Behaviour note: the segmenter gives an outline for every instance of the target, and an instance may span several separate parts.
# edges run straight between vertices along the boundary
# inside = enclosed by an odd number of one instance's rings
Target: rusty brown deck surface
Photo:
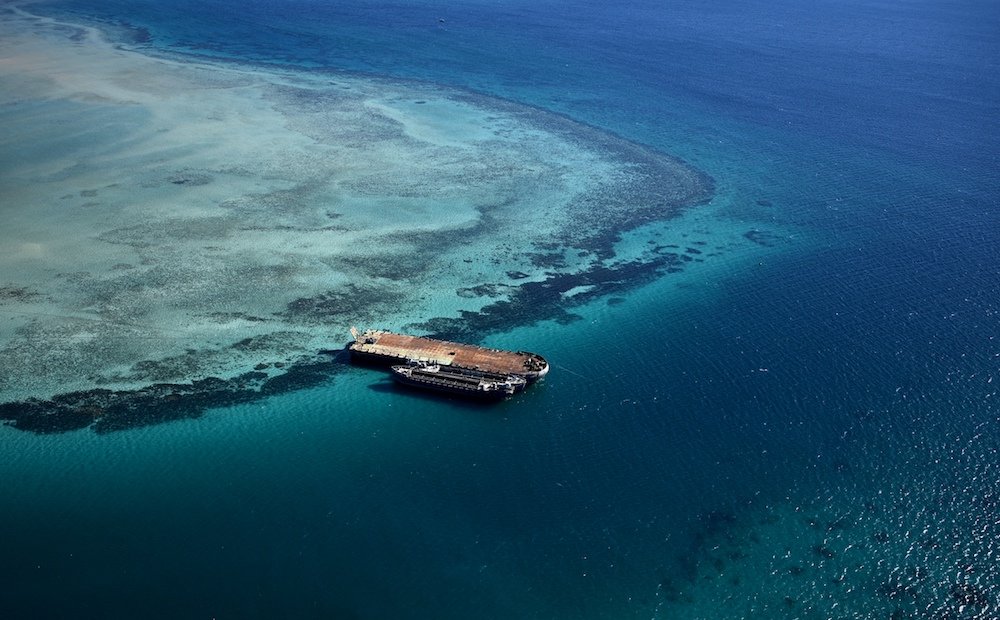
[[[452,365],[506,374],[525,372],[525,363],[532,355],[528,353],[497,350],[477,346],[437,340],[421,337],[373,330],[365,332],[349,347],[352,351],[402,360],[416,360],[432,362],[442,365]]]

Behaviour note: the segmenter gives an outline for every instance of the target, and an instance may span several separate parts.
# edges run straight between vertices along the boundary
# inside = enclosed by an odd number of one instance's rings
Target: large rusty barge
[[[543,357],[534,353],[519,351],[508,351],[417,336],[399,334],[382,330],[367,330],[362,333],[352,327],[351,332],[354,339],[347,347],[353,360],[387,365],[428,364],[454,369],[521,377],[531,383],[548,373],[549,365]]]

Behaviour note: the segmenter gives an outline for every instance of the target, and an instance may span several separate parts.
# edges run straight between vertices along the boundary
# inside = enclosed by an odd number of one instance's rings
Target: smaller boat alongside
[[[522,391],[528,383],[525,377],[514,374],[497,373],[416,361],[405,365],[395,365],[391,367],[392,376],[399,383],[415,388],[448,393],[483,400],[501,400]]]

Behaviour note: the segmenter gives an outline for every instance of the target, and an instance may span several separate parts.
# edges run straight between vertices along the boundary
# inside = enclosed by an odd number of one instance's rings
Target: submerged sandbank
[[[710,199],[711,179],[678,160],[542,110],[433,85],[315,72],[298,72],[144,54],[110,42],[93,27],[64,23],[8,8],[0,16],[0,197],[6,217],[0,244],[0,401],[23,413],[28,398],[43,414],[52,395],[100,389],[101,399],[64,397],[62,405],[99,421],[118,390],[138,391],[155,384],[184,384],[220,376],[229,391],[254,390],[296,368],[316,369],[315,351],[342,343],[351,324],[410,329],[475,339],[514,324],[568,316],[565,309],[684,267],[691,254],[653,246],[634,256],[615,254],[620,234]],[[163,396],[184,391],[160,386],[142,393]]]

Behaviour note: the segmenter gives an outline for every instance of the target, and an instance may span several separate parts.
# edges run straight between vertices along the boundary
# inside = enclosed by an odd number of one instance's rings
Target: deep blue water
[[[722,566],[706,560],[727,531],[739,531],[761,506],[803,505],[825,523],[849,505],[855,528],[826,534],[831,539],[865,543],[865,560],[845,568],[853,595],[832,578],[822,549],[793,598],[784,590],[757,592],[775,605],[750,614],[753,603],[720,605],[714,617],[828,617],[838,596],[862,617],[928,617],[947,608],[958,619],[998,607],[1000,388],[1000,173],[1000,9],[988,2],[962,1],[593,2],[170,2],[83,0],[45,8],[148,30],[150,46],[200,55],[421,80],[480,91],[560,113],[678,156],[712,175],[733,219],[769,219],[802,231],[776,253],[716,273],[712,280],[679,290],[667,279],[634,291],[623,303],[584,308],[577,323],[528,326],[491,337],[496,344],[530,345],[554,362],[553,375],[519,399],[489,412],[394,393],[359,369],[325,387],[191,421],[104,436],[18,437],[3,476],[11,485],[0,523],[8,539],[1,568],[8,617],[324,617],[533,618],[683,617],[685,608],[709,609],[706,571],[721,574],[743,559],[734,553]],[[958,610],[954,581],[974,583],[992,604]],[[900,594],[896,569],[916,571],[909,583],[920,595]],[[667,589],[684,595],[663,603]]]

